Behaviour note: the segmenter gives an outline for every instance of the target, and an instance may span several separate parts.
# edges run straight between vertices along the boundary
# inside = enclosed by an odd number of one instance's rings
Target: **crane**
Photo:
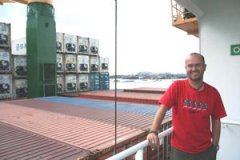
[[[0,0],[0,5],[3,5],[5,3],[15,3],[18,2],[16,3],[27,4],[33,2],[40,2],[45,3],[52,4],[52,0]]]

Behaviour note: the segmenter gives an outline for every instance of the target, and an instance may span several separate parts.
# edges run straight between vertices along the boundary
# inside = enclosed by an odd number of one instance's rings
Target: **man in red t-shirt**
[[[150,131],[147,137],[150,147],[157,147],[159,140],[157,135],[158,129],[168,109],[172,109],[173,132],[171,139],[171,160],[216,160],[216,154],[219,147],[220,132],[221,124],[220,119],[226,116],[226,112],[220,95],[217,89],[203,81],[203,77],[206,67],[205,61],[203,55],[196,53],[192,53],[185,59],[185,67],[188,79],[184,80],[176,80],[168,89],[159,101],[160,106],[156,114]]]

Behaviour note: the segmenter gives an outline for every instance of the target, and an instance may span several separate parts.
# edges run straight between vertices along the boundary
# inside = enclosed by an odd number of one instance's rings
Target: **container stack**
[[[99,40],[91,38],[84,37],[62,33],[56,32],[56,50],[57,86],[57,94],[68,93],[73,93],[85,91],[102,90],[109,90],[109,72],[108,68],[109,62],[109,58],[99,57]],[[12,53],[14,70],[13,77],[14,90],[13,91],[14,98],[26,97],[27,93],[27,82],[26,77],[27,73],[26,50],[26,38],[22,38],[13,41]]]
[[[109,59],[107,58],[100,57],[99,52],[99,40],[97,39],[79,36],[77,35],[72,35],[65,33],[61,33],[57,32],[56,42],[57,50],[57,81],[58,89],[57,93],[69,93],[86,91],[99,90],[109,90],[109,72],[108,67],[109,63]]]
[[[103,90],[108,90],[110,85],[109,80],[109,74],[108,70],[109,58],[104,57],[100,57],[100,77],[99,75],[100,79],[100,83],[99,87],[101,87],[98,89]]]
[[[12,98],[12,86],[11,61],[11,29],[10,24],[0,22],[0,99],[8,99]]]
[[[108,71],[109,60],[108,58],[100,57],[99,52],[99,40],[93,38],[83,37],[76,35],[72,35],[64,33],[56,33],[56,47],[57,87],[57,93],[70,93],[87,91],[100,90],[109,90],[109,69]],[[0,99],[22,98],[26,98],[28,89],[27,77],[26,38],[22,38],[11,41],[11,25],[6,23],[0,23]]]
[[[27,69],[26,50],[26,38],[22,38],[20,39],[14,40],[12,43],[12,60],[13,68],[12,72],[13,78],[13,98],[22,98],[27,97]]]

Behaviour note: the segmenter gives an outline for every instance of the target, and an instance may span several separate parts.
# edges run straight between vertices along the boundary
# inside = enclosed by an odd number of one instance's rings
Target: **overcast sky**
[[[171,17],[171,11],[170,0],[118,0],[118,41],[117,45],[118,49],[117,64],[117,74],[132,74],[143,71],[153,72],[155,73],[162,72],[185,73],[184,66],[184,59],[189,52],[199,51],[199,39],[193,36],[187,35],[187,33],[172,26]],[[109,68],[110,75],[115,73],[115,51],[114,47],[115,41],[115,0],[53,0],[55,11],[56,30],[59,32],[99,39],[100,45],[100,57],[108,57],[110,61]],[[26,24],[27,6],[25,5],[14,3],[16,4],[5,4],[0,7],[0,22],[11,23],[12,40],[25,37]]]

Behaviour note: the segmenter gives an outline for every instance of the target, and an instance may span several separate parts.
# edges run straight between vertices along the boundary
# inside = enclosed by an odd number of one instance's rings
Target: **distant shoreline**
[[[131,89],[144,87],[153,88],[167,88],[171,85],[173,81],[178,80],[176,79],[161,79],[157,80],[153,79],[124,79],[119,78],[117,81],[116,86],[117,84],[117,89]],[[110,78],[110,89],[115,89],[115,79]]]

